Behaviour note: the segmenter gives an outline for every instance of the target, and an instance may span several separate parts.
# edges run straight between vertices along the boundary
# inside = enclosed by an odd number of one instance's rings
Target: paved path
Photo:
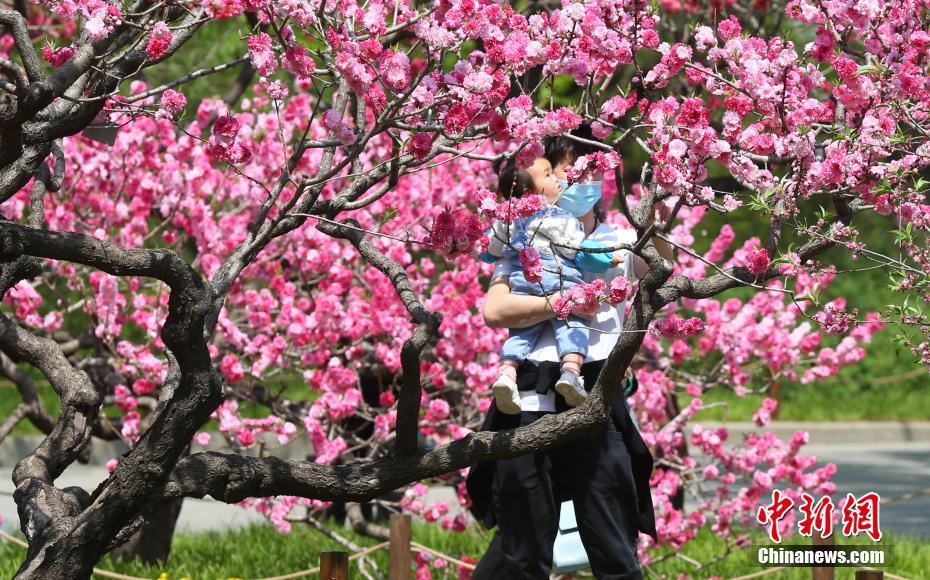
[[[876,491],[884,498],[920,490],[930,486],[930,441],[852,445],[822,444],[805,446],[804,451],[820,458],[819,466],[831,461],[839,467],[833,481],[837,483],[836,499],[849,491],[857,496],[870,491]],[[255,513],[213,501],[186,500],[180,516],[179,529],[187,531],[197,531],[235,527],[265,519]],[[925,497],[881,507],[881,529],[921,536],[930,540],[930,497]],[[0,514],[3,518],[2,529],[19,528],[14,504],[8,493],[12,490],[11,467],[1,467],[0,472]],[[59,481],[59,485],[80,485],[91,489],[107,475],[104,467],[75,465]],[[451,489],[435,490],[444,499],[452,498]],[[689,497],[686,508],[694,503]]]

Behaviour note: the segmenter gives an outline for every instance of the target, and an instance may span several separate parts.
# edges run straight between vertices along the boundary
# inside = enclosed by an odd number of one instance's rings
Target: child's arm
[[[496,220],[487,234],[491,235],[488,249],[479,256],[480,260],[487,263],[493,263],[504,257],[504,251],[508,237],[508,225]]]
[[[584,240],[581,245],[582,250],[577,253],[574,261],[579,270],[597,273],[602,273],[622,262],[624,258],[620,255],[620,251],[612,252],[587,252],[583,249],[595,249],[606,248],[607,246],[599,242],[588,240]]]
[[[569,260],[574,260],[577,253],[576,248],[581,247],[584,240],[584,234],[579,225],[577,219],[567,214],[563,215],[548,215],[529,224],[527,228],[528,236],[542,237],[554,243],[552,247],[553,251]]]
[[[495,221],[492,226],[491,233],[491,242],[487,251],[497,257],[503,257],[505,250],[513,235],[515,228],[515,223],[506,223],[502,221]]]

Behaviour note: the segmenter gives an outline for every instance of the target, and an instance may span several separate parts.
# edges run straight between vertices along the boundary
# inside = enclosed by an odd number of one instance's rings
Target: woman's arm
[[[675,263],[674,249],[667,241],[654,236],[652,240],[658,254],[673,264]],[[646,226],[652,223],[656,218],[666,220],[670,212],[669,208],[661,201],[655,203],[654,210],[646,222]],[[643,258],[634,255],[634,272],[637,278],[641,280],[648,272],[650,268]]]
[[[488,327],[495,328],[524,328],[556,317],[550,303],[555,300],[555,295],[544,297],[515,294],[511,293],[507,276],[499,276],[492,279],[486,297],[483,309],[483,316]]]

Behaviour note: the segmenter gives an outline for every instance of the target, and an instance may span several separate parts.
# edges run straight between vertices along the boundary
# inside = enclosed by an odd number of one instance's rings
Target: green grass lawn
[[[163,574],[170,580],[189,579],[257,578],[294,572],[318,566],[320,551],[343,550],[339,544],[306,526],[296,526],[290,535],[279,535],[270,525],[255,525],[247,528],[220,533],[176,534],[172,553],[166,565],[157,567],[111,561],[107,558],[98,565],[102,569],[145,578],[157,578]],[[682,572],[693,578],[708,578],[714,575],[729,578],[761,571],[760,567],[749,565],[746,550],[735,550],[724,560],[703,568],[676,555],[663,559],[666,554],[677,552],[672,548],[662,548],[654,551],[654,558],[661,561],[648,567],[647,578],[675,578]],[[473,528],[462,534],[444,532],[436,526],[420,524],[414,526],[413,540],[440,552],[457,557],[464,555],[479,559],[491,535]],[[930,542],[886,533],[879,545],[894,546],[894,563],[883,570],[907,578],[919,578],[930,569]],[[727,552],[726,543],[705,527],[680,553],[698,563],[708,563]],[[0,577],[7,578],[13,575],[23,555],[23,549],[8,543],[0,542]],[[806,580],[810,578],[810,569],[794,568],[770,574],[769,578]],[[346,529],[338,532],[361,546],[376,545],[376,541],[360,537]],[[371,556],[385,571],[387,567],[387,552],[382,549]],[[840,544],[875,545],[869,540],[843,538],[836,540]],[[854,568],[837,568],[836,579],[853,578]],[[769,544],[760,529],[751,533],[754,542]],[[805,539],[787,539],[783,544],[810,544]],[[454,567],[450,567],[448,578],[455,578]],[[359,577],[353,563],[352,578]]]

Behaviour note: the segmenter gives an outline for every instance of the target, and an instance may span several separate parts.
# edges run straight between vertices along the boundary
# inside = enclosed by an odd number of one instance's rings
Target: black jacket
[[[630,456],[639,515],[639,530],[657,540],[654,511],[649,484],[653,468],[653,458],[627,411],[622,396],[619,392],[612,404],[611,420],[617,432],[621,433]],[[489,529],[497,524],[492,504],[492,485],[496,461],[488,461],[473,466],[465,482],[472,504],[470,512]],[[517,383],[520,390],[532,390],[544,392],[555,385],[559,375],[559,364],[554,362],[542,362],[537,365],[525,361],[518,371]],[[498,412],[492,403],[481,429],[483,431],[497,431],[518,427],[520,415],[507,415]],[[586,384],[593,385],[603,364],[599,361],[585,364],[581,370]],[[557,411],[565,410],[564,400],[557,395]],[[563,496],[562,501],[571,499]]]

